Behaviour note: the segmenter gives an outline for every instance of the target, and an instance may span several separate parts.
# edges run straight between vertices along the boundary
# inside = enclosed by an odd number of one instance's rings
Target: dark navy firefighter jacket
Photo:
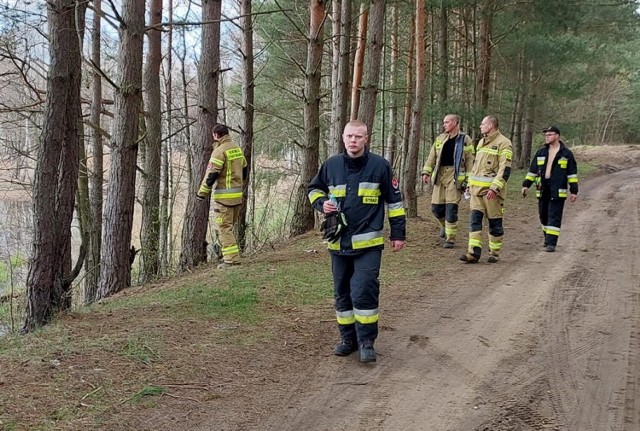
[[[530,168],[523,183],[523,187],[530,188],[533,183],[536,183],[537,188],[536,197],[541,198],[541,181],[547,186],[550,193],[549,199],[553,200],[558,199],[566,199],[568,190],[570,194],[578,194],[578,185],[577,164],[573,154],[565,145],[562,141],[560,147],[554,161],[548,161],[549,151],[549,145],[545,145],[537,151],[531,162]],[[549,179],[544,178],[548,163],[553,163],[551,170],[551,175]]]
[[[397,181],[393,176],[391,166],[384,158],[365,149],[364,155],[357,158],[350,158],[346,152],[331,157],[323,163],[318,173],[308,184],[308,196],[313,208],[322,213],[322,206],[331,193],[336,199],[339,208],[345,215],[347,226],[339,241],[327,243],[330,252],[340,254],[357,254],[365,250],[385,248],[383,234],[385,207],[386,204],[390,226],[390,240],[406,240],[406,220],[402,197]]]

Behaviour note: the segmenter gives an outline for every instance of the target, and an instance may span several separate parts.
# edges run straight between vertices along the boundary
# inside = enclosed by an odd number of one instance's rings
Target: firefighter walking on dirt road
[[[560,139],[560,131],[557,127],[553,126],[544,129],[545,145],[537,151],[531,162],[530,167],[522,186],[522,196],[526,196],[528,190],[535,182],[538,201],[539,216],[544,236],[544,247],[547,252],[554,252],[557,244],[560,231],[564,205],[569,191],[569,199],[572,203],[576,201],[578,194],[578,185],[577,164],[573,154]]]
[[[346,152],[331,157],[324,162],[316,176],[308,183],[308,197],[314,209],[324,214],[323,230],[331,257],[336,314],[341,340],[333,352],[339,356],[346,356],[358,350],[360,362],[376,362],[374,343],[378,335],[379,305],[379,274],[384,243],[383,229],[386,205],[390,227],[390,240],[393,251],[400,251],[405,246],[406,228],[405,211],[397,180],[393,178],[391,166],[383,157],[369,152],[367,148],[368,134],[366,125],[358,119],[350,122],[344,127],[343,138]]]
[[[512,149],[512,144],[510,140],[500,133],[498,119],[494,116],[485,116],[480,125],[480,129],[483,136],[476,148],[476,156],[469,180],[469,190],[471,197],[468,252],[461,256],[460,260],[467,263],[478,263],[483,247],[482,236],[483,217],[487,216],[489,227],[489,263],[497,263],[502,248],[504,232],[503,225],[504,202],[506,197],[507,183],[511,173]]]
[[[422,172],[422,179],[425,184],[432,183],[432,212],[441,226],[440,235],[445,240],[443,248],[453,248],[457,233],[458,209],[462,194],[467,185],[468,175],[473,166],[474,150],[472,138],[460,132],[460,116],[453,114],[449,114],[444,117],[443,124],[444,133],[438,136],[432,146]]]

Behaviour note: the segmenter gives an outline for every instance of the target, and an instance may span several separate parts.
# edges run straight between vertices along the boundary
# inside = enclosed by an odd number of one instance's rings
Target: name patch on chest
[[[363,199],[363,204],[378,204],[379,200],[379,198],[378,197],[374,197],[364,196]]]

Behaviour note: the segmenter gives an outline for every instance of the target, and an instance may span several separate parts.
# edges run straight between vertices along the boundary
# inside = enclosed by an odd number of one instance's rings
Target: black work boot
[[[373,341],[369,340],[365,340],[360,343],[359,354],[359,358],[360,362],[365,363],[372,362],[376,362],[376,353],[373,346]]]
[[[334,354],[338,356],[347,356],[354,352],[358,350],[357,342],[355,340],[347,339],[342,339],[339,344],[337,344],[334,350]]]

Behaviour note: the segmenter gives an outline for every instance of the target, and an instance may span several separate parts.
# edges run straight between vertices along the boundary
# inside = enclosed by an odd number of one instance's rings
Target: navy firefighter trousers
[[[380,272],[382,249],[365,250],[357,254],[331,254],[336,314],[340,333],[342,339],[354,341],[361,343],[366,340],[374,341],[378,335],[379,303],[379,296],[380,286],[378,277]]]

